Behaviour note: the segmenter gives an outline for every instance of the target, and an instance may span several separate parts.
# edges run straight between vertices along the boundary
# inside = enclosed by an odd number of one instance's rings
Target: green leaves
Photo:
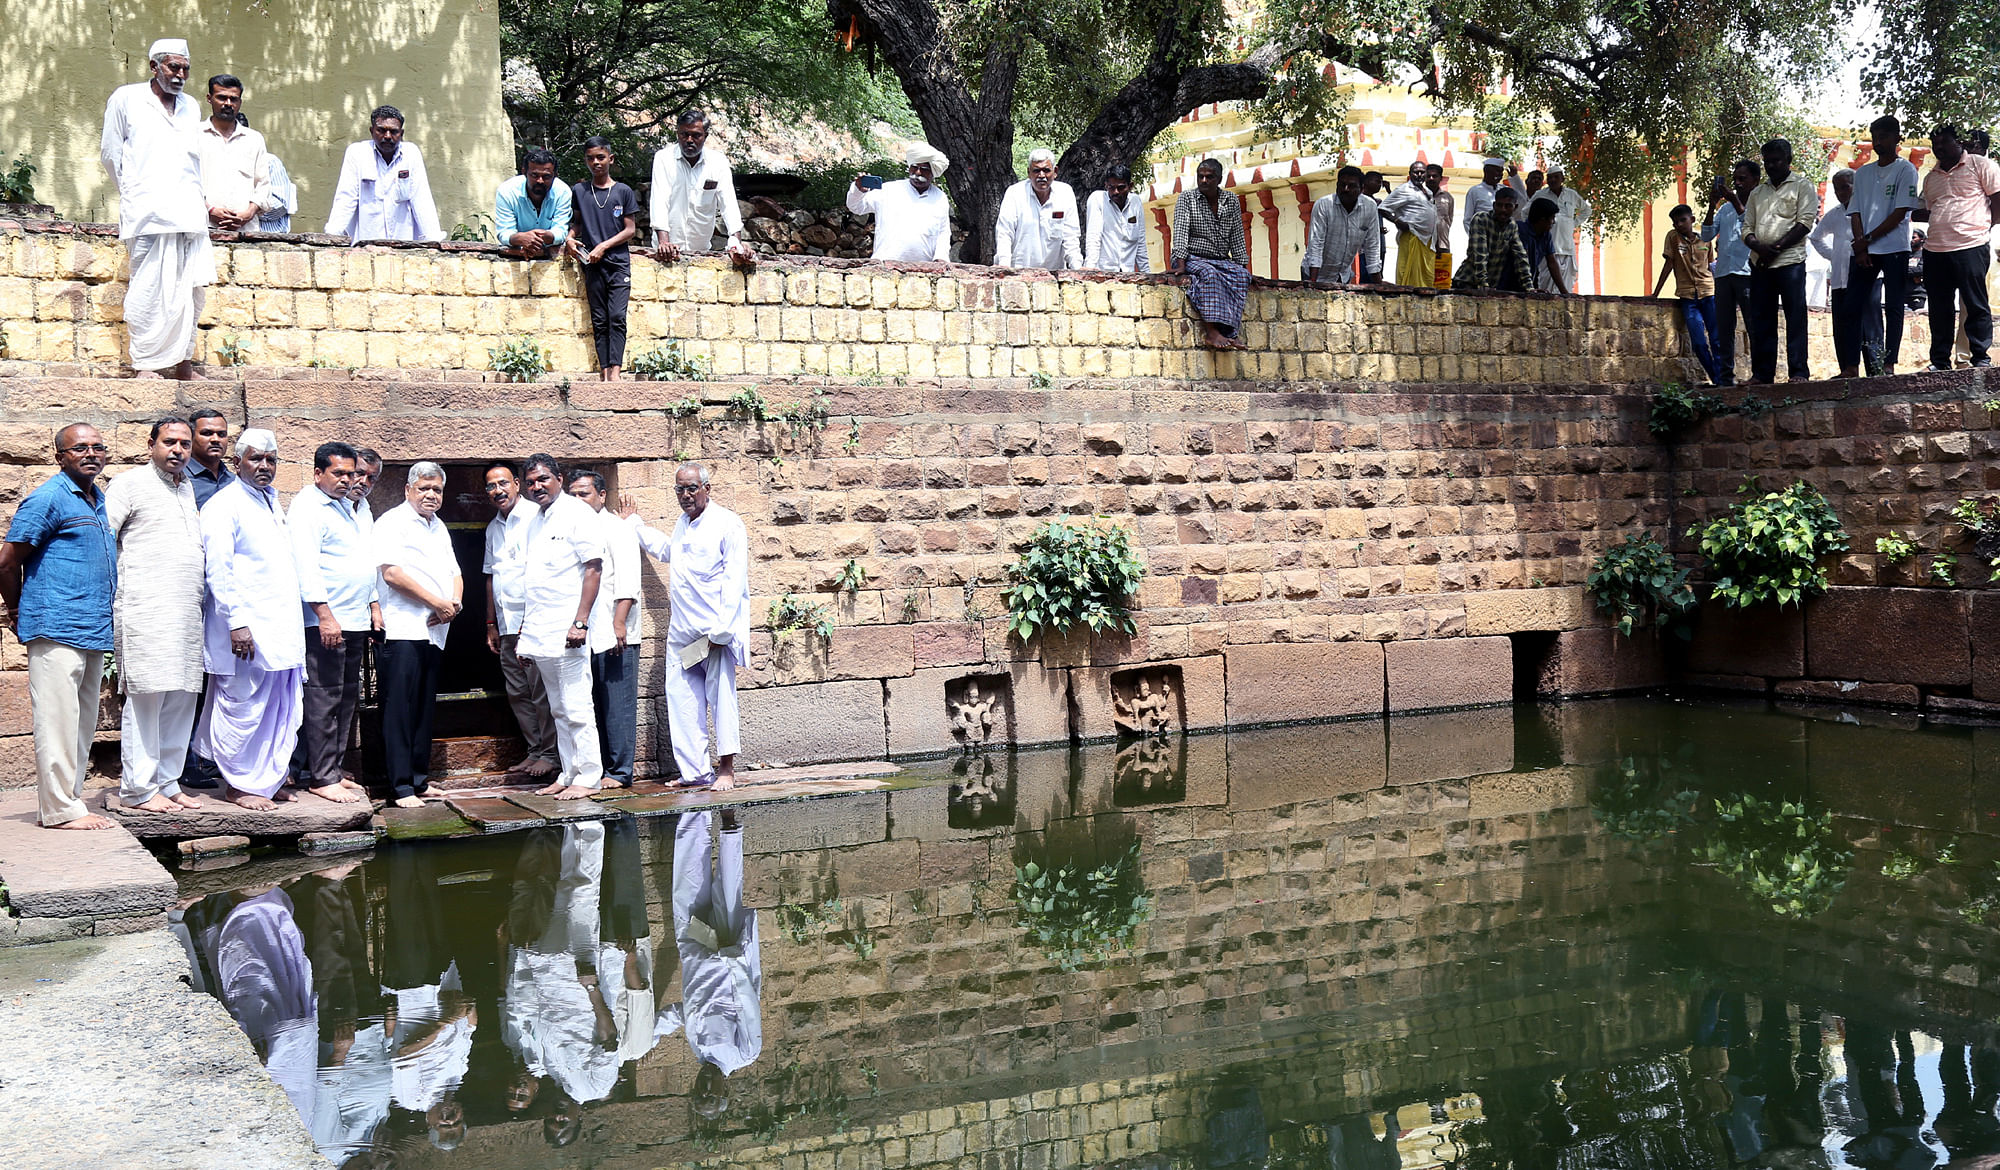
[[[1829,582],[1820,562],[1824,557],[1850,547],[1844,530],[1826,497],[1802,480],[1785,489],[1741,502],[1707,525],[1696,525],[1690,533],[1709,565],[1712,578],[1711,598],[1740,609],[1771,601],[1785,606],[1825,592]]]
[[[1837,840],[1831,812],[1811,810],[1805,803],[1786,800],[1770,801],[1751,795],[1716,799],[1715,817],[1697,854],[1782,917],[1807,918],[1823,912],[1845,884],[1853,859],[1853,849]]]
[[[1136,593],[1145,568],[1131,547],[1126,529],[1097,520],[1079,525],[1064,517],[1039,526],[1008,573],[1013,583],[1004,590],[1009,630],[1025,641],[1044,629],[1060,635],[1081,624],[1093,632],[1134,632],[1137,627],[1126,603]]]
[[[550,368],[551,360],[549,353],[538,345],[530,336],[524,334],[488,349],[490,365],[495,371],[522,382],[533,382]]]
[[[1152,903],[1144,888],[1139,860],[1140,844],[1135,841],[1112,861],[1090,867],[1071,861],[1044,866],[1030,860],[1017,867],[1012,894],[1018,906],[1021,924],[1063,971],[1073,971],[1087,964],[1107,959],[1113,950],[1129,948],[1138,928],[1150,917]]]
[[[1688,580],[1689,570],[1678,568],[1666,550],[1646,533],[1635,532],[1597,558],[1585,583],[1599,610],[1615,618],[1620,632],[1629,637],[1641,623],[1665,632],[1670,630],[1685,638],[1691,634],[1686,622],[1698,603]]]

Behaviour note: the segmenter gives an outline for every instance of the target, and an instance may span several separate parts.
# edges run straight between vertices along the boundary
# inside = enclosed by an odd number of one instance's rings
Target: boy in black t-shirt
[[[618,381],[625,347],[630,285],[629,241],[636,235],[636,196],[629,186],[611,179],[610,171],[615,160],[608,140],[598,135],[585,141],[585,160],[590,179],[573,184],[574,224],[566,249],[581,265],[602,381]]]

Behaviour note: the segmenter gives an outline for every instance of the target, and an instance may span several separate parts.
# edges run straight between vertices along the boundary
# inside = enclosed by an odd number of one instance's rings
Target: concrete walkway
[[[6,886],[8,909],[0,918],[0,947],[162,927],[165,913],[177,895],[173,878],[143,846],[122,827],[85,831],[48,830],[38,826],[35,792],[31,790],[0,794],[0,883]]]
[[[217,1000],[188,988],[186,953],[170,931],[154,931],[0,950],[0,1117],[0,1165],[12,1170],[209,1170],[325,1168],[293,1106],[260,1065],[248,1040]]]

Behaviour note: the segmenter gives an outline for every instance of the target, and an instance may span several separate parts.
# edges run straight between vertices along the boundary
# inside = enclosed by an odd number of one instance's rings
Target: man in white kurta
[[[149,463],[116,476],[105,491],[107,523],[118,542],[120,584],[114,605],[116,662],[124,699],[121,720],[121,801],[128,807],[163,813],[198,804],[181,793],[179,780],[192,735],[203,678],[202,661],[187,651],[202,639],[203,545],[199,513],[185,468],[193,443],[190,425],[175,418],[154,424],[148,445]]]
[[[1560,168],[1548,171],[1547,186],[1534,198],[1552,200],[1559,210],[1551,232],[1558,264],[1564,275],[1567,292],[1577,291],[1577,234],[1587,225],[1593,210],[1592,205],[1575,189],[1565,185],[1566,174]]]
[[[207,90],[212,115],[203,125],[199,136],[202,190],[212,227],[223,230],[257,230],[259,217],[277,202],[270,189],[271,160],[262,135],[239,120],[243,91],[239,78],[222,73],[209,79]]]
[[[510,771],[510,779],[543,779],[561,770],[556,735],[538,668],[517,654],[518,641],[525,609],[526,574],[525,540],[528,523],[538,509],[521,501],[519,470],[510,462],[496,461],[484,471],[485,492],[496,513],[485,529],[483,571],[487,578],[486,642],[499,660],[508,701],[527,749],[526,757]]]
[[[654,159],[649,213],[655,235],[658,257],[664,261],[679,260],[684,254],[709,251],[719,222],[726,237],[726,250],[732,257],[747,260],[752,253],[742,241],[743,223],[734,188],[732,168],[722,150],[708,150],[709,123],[706,114],[691,110],[678,116],[675,146],[658,151]]]
[[[743,838],[733,808],[721,811],[720,851],[714,845],[715,812],[704,810],[681,814],[674,834],[672,905],[677,949],[681,962],[682,1002],[660,1013],[655,1034],[668,1035],[678,1024],[701,1064],[691,1095],[694,1108],[706,1117],[720,1116],[728,1102],[723,1079],[758,1059],[763,1043],[761,1007],[761,948],[755,910],[744,906]]]
[[[1087,203],[1085,222],[1085,267],[1093,270],[1126,273],[1144,273],[1150,270],[1143,202],[1132,197],[1132,183],[1130,169],[1121,165],[1109,168],[1103,189],[1092,192]]]
[[[552,457],[537,453],[524,466],[525,496],[534,509],[525,536],[525,592],[522,628],[515,648],[540,671],[556,731],[561,773],[539,793],[566,800],[591,796],[602,786],[603,770],[592,700],[591,652],[611,646],[610,631],[594,631],[590,620],[608,560],[601,518],[586,504],[561,490],[561,469]]]
[[[684,464],[677,471],[674,491],[682,512],[670,536],[642,523],[638,528],[640,544],[649,555],[670,565],[670,616],[663,696],[667,699],[670,736],[682,787],[733,788],[734,758],[741,747],[735,679],[737,670],[746,664],[749,623],[747,533],[741,517],[709,499],[709,472],[698,464]],[[708,725],[713,718],[716,765],[711,769]],[[629,522],[637,524],[637,517],[627,512]]]
[[[216,762],[222,777],[224,798],[253,811],[273,809],[272,797],[284,786],[300,729],[305,642],[300,616],[300,587],[284,514],[273,484],[278,464],[276,438],[268,429],[249,429],[237,441],[237,478],[214,494],[201,512],[207,588],[204,653],[210,684],[197,738],[197,750]]]
[[[1073,190],[1068,184],[1054,180],[1055,160],[1052,152],[1041,148],[1030,154],[1029,177],[1007,189],[998,217],[994,262],[997,266],[1057,270],[1082,267],[1081,226]]]
[[[873,189],[861,186],[865,176],[857,176],[846,196],[846,209],[855,215],[874,214],[873,259],[906,262],[948,262],[951,236],[949,204],[943,191],[934,184],[950,166],[947,156],[919,142],[906,151],[907,179],[884,183]]]
[[[636,532],[609,510],[605,479],[599,472],[574,468],[568,475],[568,493],[589,505],[600,518],[606,549],[605,568],[591,618],[593,705],[606,787],[629,787],[635,778],[638,693],[642,612],[639,608],[641,555]]]
[[[346,149],[325,232],[348,237],[354,245],[373,240],[441,241],[444,236],[429,186],[424,160],[417,146],[403,141],[404,117],[396,107],[382,106],[373,111],[370,118],[371,140],[352,144]]]
[[[183,92],[190,68],[186,41],[160,39],[149,52],[152,80],[116,89],[107,104],[101,142],[101,160],[119,191],[119,234],[127,249],[130,270],[123,307],[132,365],[141,377],[160,377],[165,370],[184,380],[193,377],[192,358],[204,288],[217,276],[208,232],[209,218],[201,187],[200,136],[203,122],[197,101]]]

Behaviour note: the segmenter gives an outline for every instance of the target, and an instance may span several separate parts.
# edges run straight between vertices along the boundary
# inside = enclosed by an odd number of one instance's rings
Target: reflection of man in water
[[[1850,1017],[1845,1020],[1848,1104],[1854,1116],[1841,1128],[1852,1136],[1843,1148],[1858,1167],[1895,1167],[1899,1170],[1923,1170],[1935,1164],[1935,1157],[1919,1138],[1926,1111],[1916,1075],[1913,1041],[1909,1031],[1891,1032],[1875,1023]]]
[[[701,1063],[691,1094],[694,1112],[713,1121],[728,1109],[726,1077],[753,1062],[761,1052],[761,951],[755,911],[743,907],[743,836],[733,808],[721,810],[720,852],[712,840],[714,813],[706,810],[682,814],[675,830],[672,903],[677,947],[681,964],[682,1002],[660,1014],[655,1033],[663,1037],[684,1026],[688,1042]]]
[[[287,888],[311,963],[314,988],[319,1007],[318,1070],[307,1126],[320,1153],[339,1166],[358,1168],[379,1164],[391,1107],[391,1062],[388,1036],[379,1018],[360,1028],[359,1018],[378,1012],[381,986],[370,966],[367,942],[350,884],[360,862],[352,861],[300,878]]]
[[[177,933],[197,958],[192,971],[200,989],[214,993],[250,1039],[267,1070],[304,1118],[313,1116],[318,1032],[311,966],[302,935],[294,919],[292,901],[283,890],[269,889],[214,895],[188,910]]]
[[[1945,1101],[1934,1121],[1934,1131],[1955,1161],[2000,1153],[2000,1122],[1994,1115],[1995,1104],[2000,1102],[2000,1052],[1988,1044],[1969,1050],[1962,1044],[1945,1044],[1940,1057],[1940,1076]]]
[[[464,1114],[455,1094],[468,1069],[477,1016],[475,1002],[463,990],[456,961],[450,953],[434,869],[435,849],[419,845],[394,848],[388,854],[390,912],[386,916],[382,991],[391,999],[385,1011],[384,1031],[392,1059],[391,1084],[393,1104],[424,1115],[434,1144],[449,1151],[464,1135]]]

